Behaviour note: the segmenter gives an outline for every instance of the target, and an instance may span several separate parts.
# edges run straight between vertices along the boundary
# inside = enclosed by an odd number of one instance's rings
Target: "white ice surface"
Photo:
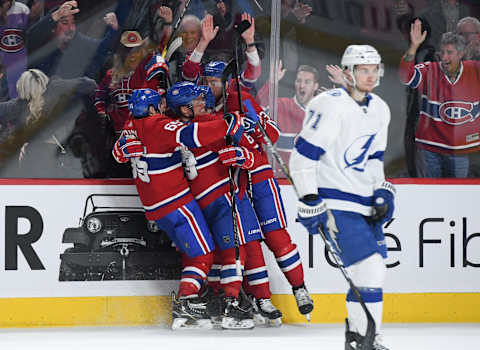
[[[251,350],[255,349],[270,350],[344,350],[343,336],[344,328],[339,324],[300,324],[298,325],[284,325],[280,328],[258,328],[248,331],[224,331],[220,330],[198,331],[172,331],[164,326],[138,327],[102,327],[7,329],[0,330],[0,349],[11,350],[98,350],[117,349],[140,350],[198,350],[202,349],[215,350]],[[384,329],[384,344],[392,350],[480,350],[480,324],[385,324]]]

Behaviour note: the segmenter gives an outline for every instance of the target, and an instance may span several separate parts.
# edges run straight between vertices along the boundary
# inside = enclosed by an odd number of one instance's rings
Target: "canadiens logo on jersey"
[[[23,30],[19,29],[5,29],[0,40],[0,50],[10,53],[18,52],[24,48]]]
[[[128,106],[129,106],[128,101],[131,95],[132,91],[131,89],[117,89],[113,91],[112,95],[115,102],[119,108],[124,108]]]
[[[448,101],[440,105],[439,111],[439,115],[442,120],[446,123],[453,125],[460,125],[465,123],[474,121],[479,115],[479,106],[478,102],[474,104],[472,103],[457,101],[452,102]]]
[[[344,160],[346,164],[345,169],[350,168],[359,172],[363,172],[368,159],[369,150],[374,139],[376,134],[366,135],[361,136],[354,141],[346,150],[344,156]]]

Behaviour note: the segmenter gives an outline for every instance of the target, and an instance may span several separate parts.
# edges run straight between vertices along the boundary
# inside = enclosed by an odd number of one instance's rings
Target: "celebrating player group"
[[[202,24],[202,37],[197,47],[184,61],[182,73],[184,81],[169,84],[169,65],[160,49],[140,64],[133,76],[129,107],[130,115],[111,153],[119,163],[131,163],[136,186],[148,220],[153,220],[162,231],[166,232],[182,256],[182,273],[179,287],[172,299],[172,329],[209,328],[250,329],[259,324],[280,326],[282,312],[272,304],[268,273],[261,246],[261,241],[272,251],[280,269],[291,286],[300,313],[309,319],[315,305],[305,285],[303,267],[299,251],[290,236],[280,189],[269,162],[265,144],[275,144],[280,132],[275,122],[256,101],[249,91],[260,74],[260,59],[253,42],[253,18],[241,17],[252,25],[240,34],[247,44],[245,69],[237,76],[238,62],[216,60],[202,62],[204,49],[217,33],[207,18]],[[380,341],[386,248],[382,226],[393,216],[395,188],[385,180],[383,166],[390,112],[385,102],[371,91],[378,85],[383,72],[380,55],[372,46],[352,45],[346,49],[341,61],[342,70],[340,79],[343,87],[326,91],[313,98],[306,107],[302,131],[297,135],[289,166],[284,168],[298,195],[298,220],[312,236],[320,234],[339,263],[350,286],[346,299],[348,314],[345,349],[386,349]]]

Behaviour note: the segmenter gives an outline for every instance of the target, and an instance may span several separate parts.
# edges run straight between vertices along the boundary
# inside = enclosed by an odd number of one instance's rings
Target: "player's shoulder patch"
[[[329,90],[331,91],[327,91],[327,94],[334,97],[337,97],[341,95],[341,92],[337,90]]]
[[[338,88],[334,89],[333,89],[325,91],[325,95],[326,94],[333,97],[338,97],[342,95],[342,89]]]

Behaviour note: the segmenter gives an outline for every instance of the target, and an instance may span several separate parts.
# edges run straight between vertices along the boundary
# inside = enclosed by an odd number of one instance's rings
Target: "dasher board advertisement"
[[[0,297],[58,297],[167,295],[177,288],[180,275],[180,260],[166,233],[159,231],[155,224],[146,220],[134,185],[128,180],[117,181],[109,180],[1,180],[0,225],[4,228],[0,246],[3,257],[0,261],[1,281]],[[384,292],[391,293],[479,292],[480,288],[480,221],[474,199],[480,197],[480,186],[473,184],[397,184],[396,209],[393,220],[385,225],[386,241],[389,250],[387,279]],[[292,239],[298,246],[304,266],[306,282],[311,293],[344,293],[348,287],[326,252],[320,237],[310,239],[305,229],[296,220],[296,198],[292,187],[283,183],[281,188],[288,220],[288,229]],[[280,271],[271,252],[264,246],[272,292],[276,294],[291,294],[291,288]]]

